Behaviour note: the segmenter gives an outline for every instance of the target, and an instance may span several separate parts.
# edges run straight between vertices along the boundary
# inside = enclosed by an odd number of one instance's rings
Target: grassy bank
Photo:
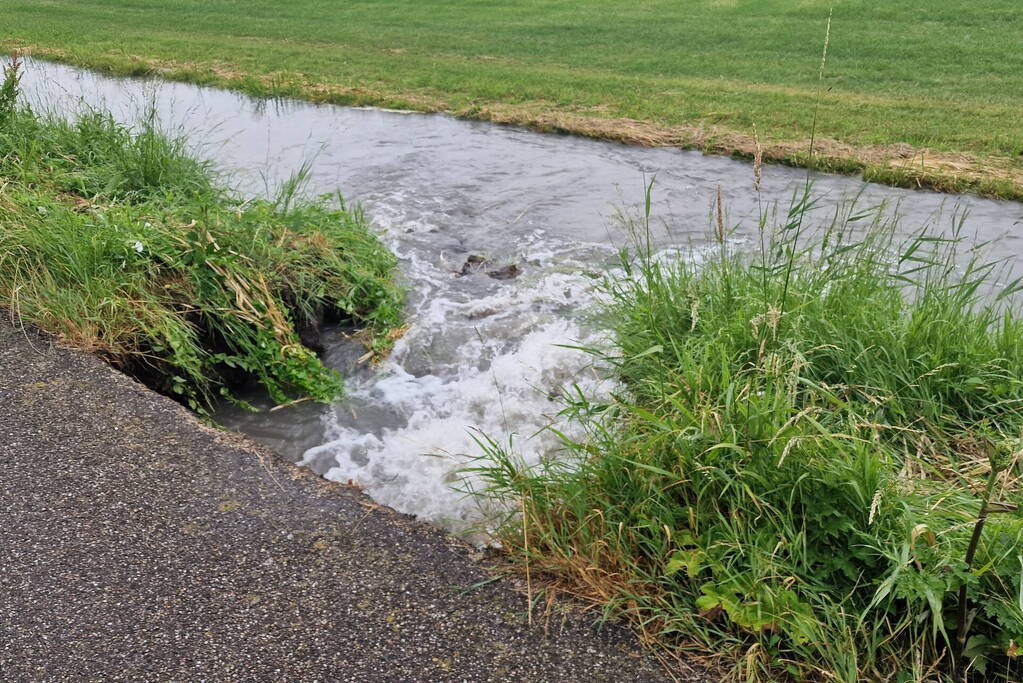
[[[941,3],[847,1],[765,2],[699,0],[682,4],[658,0],[635,2],[544,0],[477,3],[402,0],[393,2],[300,0],[291,3],[176,0],[155,5],[124,0],[0,0],[5,26],[0,49],[30,49],[36,54],[123,74],[157,73],[170,78],[227,86],[258,94],[284,94],[325,101],[451,111],[462,115],[640,143],[681,145],[724,154],[751,155],[753,124],[761,131],[767,159],[804,166],[817,90],[817,70],[828,10],[834,4],[829,63],[818,126],[817,167],[857,173],[887,183],[1023,198],[1023,135],[1017,122],[1023,99],[1023,57],[1017,47],[1023,17],[1013,0],[959,0]]]
[[[332,208],[329,200],[305,201],[296,198],[298,176],[273,200],[242,202],[218,186],[213,170],[190,154],[183,140],[161,133],[151,117],[130,129],[101,111],[85,112],[72,121],[45,116],[17,104],[17,69],[9,69],[0,92],[0,304],[26,323],[33,324],[74,345],[99,354],[153,386],[201,411],[234,383],[257,379],[278,402],[304,397],[327,401],[341,393],[342,380],[301,343],[296,327],[315,326],[324,319],[342,319],[361,329],[372,352],[385,353],[400,322],[401,298],[391,279],[395,264],[358,211]]]
[[[1000,269],[955,236],[897,238],[897,226],[853,207],[814,231],[804,223],[805,197],[791,209],[783,225],[761,225],[761,244],[739,252],[729,249],[719,223],[720,247],[705,258],[666,259],[645,249],[622,257],[623,273],[606,282],[609,347],[591,350],[621,383],[613,399],[599,403],[577,395],[565,411],[585,426],[587,438],[566,443],[574,458],[525,470],[510,450],[489,442],[489,455],[498,463],[483,469],[495,495],[518,512],[498,538],[535,584],[590,600],[614,615],[625,615],[658,646],[712,656],[741,680],[1020,680],[1019,646],[1023,641],[1023,521],[1018,510],[1023,438],[1023,319],[1019,316],[1017,284],[999,284]]]

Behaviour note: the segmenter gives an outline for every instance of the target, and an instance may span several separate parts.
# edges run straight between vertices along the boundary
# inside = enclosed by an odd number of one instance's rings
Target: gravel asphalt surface
[[[152,392],[89,355],[60,347],[39,334],[14,328],[4,316],[0,330],[0,680],[547,681],[626,681],[707,680],[698,671],[666,671],[642,650],[628,631],[615,625],[597,629],[589,615],[569,611],[529,627],[524,596],[503,580],[489,582],[486,555],[439,531],[374,504],[357,490],[329,483],[239,437],[204,427],[179,405]]]

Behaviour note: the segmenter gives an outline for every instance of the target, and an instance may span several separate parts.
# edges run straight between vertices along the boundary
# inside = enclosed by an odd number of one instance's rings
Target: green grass
[[[30,47],[44,55],[122,73],[158,72],[176,78],[231,86],[259,93],[289,94],[333,101],[437,109],[633,141],[670,142],[726,153],[744,153],[754,123],[768,144],[768,158],[795,163],[808,138],[817,91],[817,72],[829,7],[835,6],[818,137],[852,146],[821,145],[822,163],[844,170],[865,170],[886,182],[1023,197],[1023,133],[1017,124],[1023,98],[1023,57],[1017,47],[1023,19],[1014,0],[955,0],[939,3],[806,0],[699,0],[683,3],[654,0],[626,3],[605,0],[389,1],[297,1],[177,0],[155,3],[126,0],[0,0],[5,30],[0,48]],[[644,122],[638,127],[619,121],[622,117]],[[915,151],[930,149],[921,161]]]
[[[324,317],[341,319],[365,330],[364,337],[373,352],[385,353],[401,320],[401,294],[392,282],[396,259],[383,248],[359,211],[333,208],[328,198],[308,202],[297,198],[302,172],[295,176],[274,199],[243,202],[218,187],[213,169],[190,154],[182,140],[159,131],[152,116],[129,128],[100,111],[85,112],[72,121],[41,115],[17,104],[16,72],[10,69],[0,91],[0,303],[23,321],[53,333],[69,343],[98,354],[200,412],[238,381],[257,379],[277,402],[306,397],[327,402],[341,393],[342,379],[300,343],[295,324],[315,324]]]
[[[543,585],[591,600],[612,615],[625,615],[652,641],[669,648],[707,653],[739,680],[944,680],[965,675],[972,680],[1019,680],[1023,672],[1016,655],[1023,638],[1023,522],[1018,511],[1023,437],[1023,324],[1018,305],[1019,282],[1003,283],[1003,267],[958,237],[921,232],[906,239],[878,213],[847,207],[829,225],[811,228],[805,217],[808,194],[796,201],[782,225],[761,224],[761,244],[737,252],[730,248],[719,225],[720,246],[703,261],[687,257],[665,260],[640,244],[605,285],[608,345],[590,350],[620,383],[610,401],[579,395],[566,402],[565,413],[585,426],[585,438],[564,440],[572,457],[529,470],[514,455],[514,446],[483,439],[490,463],[478,468],[492,488],[477,495],[496,497],[517,513],[497,535],[507,553]]]

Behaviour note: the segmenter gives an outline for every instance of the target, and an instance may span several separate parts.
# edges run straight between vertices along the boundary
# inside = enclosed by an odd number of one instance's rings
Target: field
[[[159,73],[168,77],[229,86],[257,93],[296,95],[318,100],[436,110],[647,144],[677,144],[725,154],[752,155],[755,124],[769,160],[806,166],[816,110],[816,165],[893,183],[1017,198],[1023,196],[1023,130],[1017,124],[1023,98],[1023,54],[1017,48],[1023,17],[1013,0],[873,3],[867,2],[701,0],[684,4],[655,0],[624,3],[601,0],[408,1],[376,2],[173,0],[156,4],[134,0],[2,0],[3,50],[29,50],[38,55],[122,73]],[[834,7],[823,79],[820,70],[830,5]]]

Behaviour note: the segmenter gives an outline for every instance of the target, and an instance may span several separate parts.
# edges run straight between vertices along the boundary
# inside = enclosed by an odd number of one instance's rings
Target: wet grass
[[[946,237],[925,230],[908,237],[880,212],[844,207],[827,225],[809,225],[810,189],[776,223],[761,221],[760,244],[738,251],[729,246],[724,223],[717,224],[718,248],[694,254],[655,253],[642,239],[649,227],[639,223],[637,245],[604,284],[608,344],[588,350],[619,384],[609,401],[577,394],[565,403],[565,415],[585,426],[586,438],[564,440],[571,457],[527,470],[509,446],[483,440],[488,455],[480,470],[492,488],[478,495],[496,497],[516,513],[497,535],[504,548],[538,587],[581,597],[632,621],[651,642],[675,652],[707,655],[739,680],[1021,680],[1018,649],[1023,639],[1023,525],[1018,508],[1023,442],[1023,335],[1017,281],[1006,282],[1004,265],[960,237],[958,221]]]
[[[753,123],[759,127],[770,160],[806,165],[800,157],[812,125],[819,48],[830,6],[834,5],[833,27],[816,167],[861,173],[892,184],[1023,198],[1023,136],[1017,123],[1023,89],[1023,58],[1016,48],[1023,21],[1013,0],[952,1],[927,6],[905,0],[886,3],[770,0],[766,2],[703,0],[684,4],[653,0],[634,3],[551,0],[487,2],[331,2],[304,0],[288,3],[178,0],[144,5],[128,0],[48,1],[0,0],[6,30],[0,46],[8,50],[30,46],[38,54],[123,74],[157,73],[172,78],[228,86],[258,94],[291,95],[326,101],[438,110],[638,143],[683,145],[726,154],[749,154]]]
[[[278,403],[305,397],[328,402],[342,391],[341,376],[322,365],[314,352],[302,345],[295,326],[315,325],[326,317],[340,319],[360,328],[371,353],[386,353],[401,322],[401,295],[392,281],[396,260],[380,243],[359,211],[339,208],[327,198],[311,201],[299,199],[300,172],[273,199],[243,202],[218,186],[214,170],[191,154],[182,140],[160,131],[151,116],[128,128],[101,111],[86,111],[72,121],[39,114],[17,103],[17,71],[9,68],[0,95],[0,304],[23,322],[37,326],[78,347],[99,354],[158,389],[202,411],[239,381],[258,380]]]

